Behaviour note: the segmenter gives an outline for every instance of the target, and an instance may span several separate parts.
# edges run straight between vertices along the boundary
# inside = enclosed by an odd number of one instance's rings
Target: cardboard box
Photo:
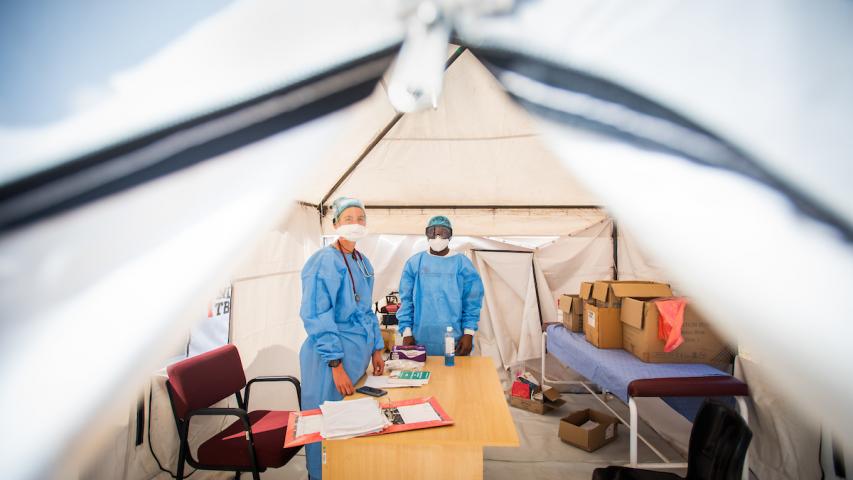
[[[593,290],[594,282],[582,282],[580,288],[579,298],[583,301],[592,301],[592,294]]]
[[[561,320],[566,329],[575,332],[583,332],[583,316],[581,315],[581,311],[578,311],[577,315],[573,313],[567,313],[561,310]]]
[[[561,399],[561,393],[556,389],[551,387],[545,386],[542,391],[544,396],[546,400],[552,402],[556,402]]]
[[[558,302],[558,307],[561,311],[579,316],[581,315],[582,305],[582,299],[577,295],[564,294],[559,297]]]
[[[559,398],[556,400],[549,400],[546,393],[545,400],[541,401],[530,399],[522,398],[514,396],[510,396],[510,405],[514,407],[519,408],[538,414],[543,414],[548,412],[565,404],[565,400]]]
[[[658,339],[658,311],[654,301],[625,298],[622,302],[620,320],[622,324],[623,340],[623,348],[644,362],[657,363],[705,363],[726,370],[731,362],[731,354],[727,346],[713,331],[692,305],[688,304],[685,310],[682,334],[684,341],[680,346],[671,352],[664,352],[665,341]]]
[[[646,281],[631,280],[627,281],[598,281],[593,284],[592,297],[595,301],[595,305],[616,306],[620,306],[622,298],[628,297],[637,298],[646,298],[669,297],[673,295],[671,289],[668,284]]]
[[[606,444],[612,442],[617,437],[617,426],[619,421],[614,417],[592,409],[584,409],[572,413],[561,419],[559,429],[559,436],[562,441],[590,452],[594,451]],[[590,421],[594,422],[598,425],[589,424],[590,428],[580,427]]]
[[[584,329],[586,340],[593,345],[599,348],[622,348],[622,325],[620,321],[620,311],[619,307],[596,306],[595,305],[585,304]]]

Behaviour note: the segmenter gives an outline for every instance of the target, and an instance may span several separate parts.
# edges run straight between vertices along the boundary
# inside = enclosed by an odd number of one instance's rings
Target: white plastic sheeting
[[[248,378],[264,375],[299,375],[299,350],[306,336],[299,313],[301,301],[301,269],[305,262],[321,245],[319,218],[316,210],[301,205],[293,209],[288,218],[274,229],[264,235],[247,260],[235,271],[233,279],[232,341],[238,348]],[[298,406],[292,386],[286,383],[261,383],[254,386],[251,396],[252,408],[295,410]]]
[[[853,59],[849,47],[853,42],[853,4],[843,0],[828,0],[816,6],[808,2],[764,0],[745,3],[734,0],[706,2],[599,0],[518,2],[514,15],[470,18],[457,23],[459,38],[478,47],[517,52],[560,66],[572,68],[638,92],[669,107],[744,149],[762,164],[841,213],[850,221],[853,215],[849,178],[853,178],[853,162],[849,161],[853,138],[844,127],[853,123]],[[567,166],[577,158],[570,149],[560,151]],[[596,188],[593,192],[609,204],[611,199]],[[608,175],[596,176],[596,183],[608,181]],[[650,211],[663,212],[640,200]]]
[[[344,113],[304,126],[184,171],[4,236],[0,242],[0,299],[6,308],[0,345],[0,390],[13,394],[0,396],[0,408],[18,413],[8,419],[8,427],[17,432],[15,442],[5,443],[0,460],[10,478],[43,477],[70,448],[89,449],[95,444],[78,440],[85,432],[98,431],[103,406],[122,401],[131,404],[136,389],[181,340],[179,336],[197,319],[216,287],[223,284],[245,246],[271,227],[295,202],[289,194],[310,165],[303,162],[281,160],[281,150],[311,158],[337,128]],[[61,402],[45,392],[62,392]],[[266,173],[258,179],[256,170]]]
[[[787,396],[781,394],[773,384],[767,381],[768,376],[761,365],[750,358],[748,354],[741,354],[735,360],[735,376],[748,383],[750,388],[749,417],[749,425],[755,437],[750,447],[749,456],[750,468],[759,479],[795,480],[824,478],[819,461],[819,452],[821,447],[820,426],[812,422],[808,417],[796,414],[796,409]]]

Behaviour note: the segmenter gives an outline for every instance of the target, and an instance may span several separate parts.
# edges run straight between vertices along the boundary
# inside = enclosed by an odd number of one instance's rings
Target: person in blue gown
[[[426,231],[429,247],[427,251],[417,253],[408,260],[403,270],[399,287],[401,306],[397,312],[398,328],[402,335],[404,345],[422,344],[426,347],[428,355],[444,355],[444,338],[447,326],[452,326],[455,344],[455,355],[468,356],[473,348],[473,335],[477,332],[484,291],[482,281],[470,260],[465,256],[451,252],[448,245],[452,234],[452,225],[446,216],[436,216],[429,220]]]
[[[334,244],[323,248],[311,256],[302,270],[302,300],[300,312],[308,336],[300,349],[300,360],[302,389],[302,409],[316,409],[325,401],[336,401],[354,393],[354,385],[371,364],[373,375],[382,375],[384,368],[383,352],[384,346],[377,318],[372,310],[373,268],[369,260],[355,249],[356,241],[367,236],[365,209],[359,200],[342,197],[333,202],[333,225],[340,236]],[[313,480],[322,478],[321,453],[321,442],[306,445],[306,460],[309,476]]]

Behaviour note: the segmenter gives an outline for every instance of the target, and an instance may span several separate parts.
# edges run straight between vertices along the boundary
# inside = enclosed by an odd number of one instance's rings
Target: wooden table
[[[323,441],[323,478],[328,480],[345,479],[440,479],[481,479],[483,475],[483,446],[519,447],[519,440],[492,360],[487,357],[457,357],[455,367],[445,367],[443,357],[428,357],[425,369],[431,371],[430,382],[423,387],[390,389],[379,401],[400,400],[410,398],[434,396],[455,423],[451,426],[351,439]],[[362,398],[360,393],[346,399]],[[363,385],[364,378],[357,385]]]

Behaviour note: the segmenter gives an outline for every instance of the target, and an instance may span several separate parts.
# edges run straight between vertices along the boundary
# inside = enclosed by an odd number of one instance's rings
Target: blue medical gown
[[[410,258],[404,267],[400,282],[401,305],[397,313],[399,332],[411,327],[416,342],[425,346],[429,355],[444,355],[444,337],[447,326],[452,326],[455,342],[463,335],[464,329],[477,331],[484,291],[482,282],[471,261],[463,255],[435,256],[424,251]]]
[[[302,270],[302,300],[300,312],[308,337],[301,347],[300,358],[302,389],[302,409],[315,409],[326,400],[341,401],[342,397],[335,387],[328,361],[341,358],[346,372],[354,385],[366,371],[373,351],[384,348],[378,321],[372,310],[373,277],[366,278],[351,256],[347,257],[360,301],[356,303],[351,280],[340,252],[333,247],[325,247],[311,256]],[[321,443],[306,445],[307,468],[312,478],[321,479]],[[373,272],[373,266],[364,258],[367,270]]]

